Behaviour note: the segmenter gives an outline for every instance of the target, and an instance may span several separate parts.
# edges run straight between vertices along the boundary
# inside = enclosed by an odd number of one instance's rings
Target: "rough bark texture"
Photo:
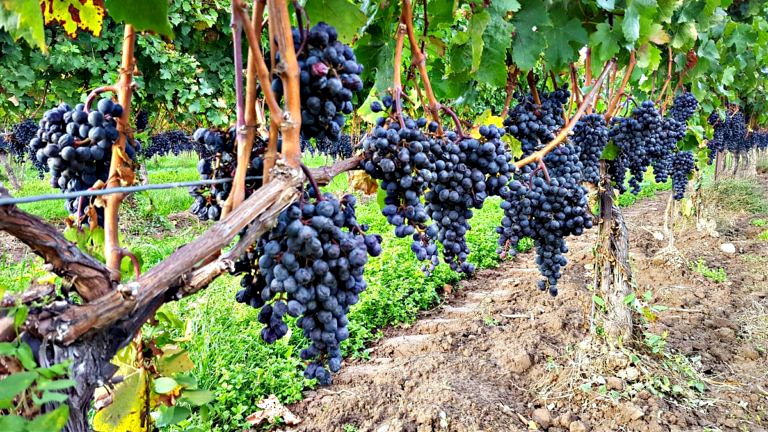
[[[8,160],[7,154],[3,152],[0,152],[0,164],[2,164],[5,169],[7,175],[12,187],[18,191],[21,187],[20,183],[14,172],[13,168],[10,164]]]
[[[112,290],[111,273],[103,264],[83,252],[70,242],[54,227],[12,205],[0,206],[0,229],[9,233],[29,246],[33,252],[40,256],[53,267],[52,271],[61,277],[71,280],[76,291],[87,301],[92,301]],[[0,196],[5,197],[9,196],[8,191],[0,185]]]
[[[632,334],[632,311],[623,301],[632,291],[630,284],[631,272],[628,262],[628,232],[620,208],[613,203],[613,189],[605,172],[605,163],[601,161],[601,167],[603,182],[600,188],[599,195],[601,207],[601,218],[598,229],[599,244],[596,250],[595,275],[595,287],[605,301],[606,309],[602,327],[610,341],[628,341]]]

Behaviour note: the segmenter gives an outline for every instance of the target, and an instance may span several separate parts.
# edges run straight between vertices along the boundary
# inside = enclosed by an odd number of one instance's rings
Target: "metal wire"
[[[224,178],[226,179],[205,180],[144,185],[140,186],[118,187],[106,189],[80,191],[55,194],[49,194],[32,196],[15,198],[0,198],[0,206],[5,205],[12,205],[44,201],[107,195],[119,193],[131,193],[152,190],[157,190],[199,186],[212,185],[232,182],[233,178]],[[255,180],[262,179],[262,176],[248,176],[245,180]]]

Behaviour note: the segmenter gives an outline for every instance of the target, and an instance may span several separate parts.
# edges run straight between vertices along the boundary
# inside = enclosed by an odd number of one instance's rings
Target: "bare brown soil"
[[[591,262],[596,230],[569,241],[569,261],[556,299],[535,289],[538,274],[531,253],[493,269],[479,272],[408,328],[387,329],[385,338],[374,344],[370,360],[347,362],[329,388],[308,392],[305,400],[290,407],[303,421],[294,431],[522,431],[526,430],[571,431],[763,431],[768,429],[768,242],[755,240],[759,229],[751,226],[746,215],[720,215],[729,229],[717,238],[688,226],[676,231],[676,253],[656,255],[668,242],[654,238],[653,232],[661,232],[667,193],[623,209],[630,233],[632,268],[638,296],[649,290],[654,294],[649,303],[669,307],[643,322],[637,318],[633,342],[610,348],[600,337],[589,337],[592,312]],[[689,263],[700,258],[710,267],[724,267],[729,279],[716,284],[690,269]],[[652,344],[643,342],[646,332],[666,336],[666,345],[654,354]],[[720,244],[731,241],[738,250],[732,256],[721,251]]]

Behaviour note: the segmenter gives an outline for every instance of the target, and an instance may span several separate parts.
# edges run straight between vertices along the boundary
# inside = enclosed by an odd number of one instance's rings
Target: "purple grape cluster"
[[[354,109],[352,102],[354,93],[363,89],[363,83],[360,76],[364,67],[358,63],[352,49],[347,45],[338,40],[338,34],[335,27],[320,21],[307,32],[305,41],[302,41],[302,33],[297,29],[293,29],[293,38],[300,70],[300,89],[302,112],[302,133],[306,139],[327,137],[332,140],[339,139],[346,120],[345,115],[351,114]],[[276,76],[272,83],[273,90],[279,98],[283,93],[282,81]],[[302,50],[302,42],[306,42]]]
[[[349,194],[338,200],[330,194],[325,194],[314,202],[294,203],[279,215],[277,226],[263,236],[246,256],[234,264],[236,274],[243,274],[241,289],[236,296],[237,301],[261,309],[258,318],[263,325],[262,337],[265,342],[272,343],[286,335],[288,327],[285,321],[286,316],[298,318],[297,324],[312,343],[300,352],[301,358],[310,362],[303,373],[307,379],[317,379],[321,385],[331,384],[331,374],[340,370],[342,359],[340,343],[349,337],[347,314],[351,306],[358,302],[360,293],[365,290],[364,269],[369,257],[381,254],[381,236],[365,234],[365,228],[358,225],[355,213],[356,198]]]

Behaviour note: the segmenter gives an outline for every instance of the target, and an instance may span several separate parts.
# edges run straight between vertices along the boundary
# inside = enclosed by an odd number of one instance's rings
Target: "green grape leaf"
[[[490,8],[495,11],[501,13],[505,13],[509,11],[516,12],[520,10],[521,6],[518,0],[494,0],[491,4]]]
[[[553,10],[551,16],[552,26],[547,28],[543,31],[548,42],[548,46],[544,53],[548,63],[556,68],[567,65],[569,63],[578,59],[579,55],[579,49],[588,43],[588,36],[586,31],[582,26],[578,18],[570,18],[565,8]]]
[[[657,69],[661,61],[661,50],[655,46],[648,43],[641,46],[637,51],[637,65],[639,68],[646,69],[653,71]]]
[[[78,30],[84,30],[96,36],[100,36],[102,29],[103,20],[105,13],[103,2],[99,0],[43,0],[41,3],[45,24],[56,23],[60,24],[70,37],[75,38]],[[134,12],[141,9],[135,7]]]
[[[487,27],[490,20],[490,14],[484,10],[481,12],[473,15],[470,21],[467,33],[469,34],[469,40],[471,48],[471,72],[476,72],[480,66],[484,45],[483,35]]]
[[[165,0],[106,0],[106,6],[111,18],[118,22],[123,21],[127,24],[132,24],[137,31],[151,31],[169,37],[173,37],[174,33],[168,18],[168,2]]]
[[[42,415],[29,422],[26,431],[52,432],[57,432],[63,429],[67,422],[69,414],[69,406],[65,405],[61,405],[55,410]]]
[[[394,41],[390,35],[385,35],[382,29],[377,26],[371,26],[365,34],[358,41],[355,47],[355,52],[358,62],[366,66],[364,70],[365,76],[375,72],[375,83],[376,89],[382,92],[393,85],[394,53]]]
[[[356,34],[366,24],[366,16],[359,7],[349,0],[307,0],[305,6],[305,10],[313,23],[324,21],[336,27],[338,34],[339,40],[345,43],[351,43]]]
[[[456,9],[456,0],[429,0],[427,7],[430,27],[438,28],[445,24],[451,24],[454,20],[454,13]]]
[[[44,52],[48,52],[45,41],[44,24],[41,12],[39,0],[0,0],[0,29],[4,29],[15,39],[23,38],[29,43],[38,47]]]
[[[675,34],[672,41],[672,47],[676,49],[686,49],[692,46],[698,37],[698,32],[694,23],[684,23]]]
[[[504,134],[501,138],[507,145],[509,151],[514,159],[519,159],[523,154],[522,147],[522,143],[510,134]]]
[[[624,36],[628,43],[633,43],[639,39],[640,33],[640,13],[635,3],[630,3],[625,12],[622,22],[622,30]]]
[[[611,141],[607,144],[602,153],[600,158],[601,160],[612,161],[616,159],[620,152],[619,148],[616,144]]]
[[[596,27],[596,31],[590,35],[590,46],[592,46],[593,59],[592,64],[597,71],[603,64],[616,55],[619,51],[620,34],[616,31],[607,23],[599,23]],[[597,58],[593,57],[597,54]]]
[[[521,70],[530,70],[535,66],[541,53],[546,47],[546,39],[541,32],[544,27],[551,25],[545,4],[538,0],[523,0],[521,10],[513,16],[512,23],[517,31],[517,35],[513,42],[513,48],[512,52],[513,60]]]
[[[474,77],[479,81],[495,86],[500,87],[504,86],[507,78],[506,53],[513,30],[513,26],[500,15],[496,14],[491,14],[491,20],[483,35],[484,48],[482,54],[482,58],[479,69]]]
[[[613,11],[615,7],[615,0],[597,0],[597,2],[598,6],[604,9],[609,11]]]

